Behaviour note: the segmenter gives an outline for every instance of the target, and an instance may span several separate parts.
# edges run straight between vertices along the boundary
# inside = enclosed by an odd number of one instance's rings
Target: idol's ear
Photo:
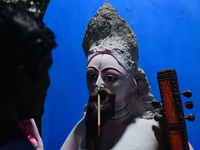
[[[27,68],[25,66],[21,65],[17,67],[15,71],[15,81],[16,89],[18,89],[19,94],[20,92],[20,97],[25,98],[25,96],[27,92],[27,87],[29,87],[31,79],[30,81],[30,77],[27,72]]]
[[[133,81],[132,86],[134,87],[131,87],[135,90],[137,87],[137,83],[135,79],[133,77],[132,83]]]
[[[130,83],[129,88],[129,90],[127,91],[134,92],[135,91],[137,87],[137,83],[135,79],[133,78]]]

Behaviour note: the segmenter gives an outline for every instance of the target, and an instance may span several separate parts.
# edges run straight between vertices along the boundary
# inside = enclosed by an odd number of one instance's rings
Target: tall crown
[[[98,10],[93,18],[89,21],[83,41],[82,46],[84,50],[86,57],[87,57],[92,54],[97,52],[101,52],[107,50],[117,59],[120,60],[120,58],[122,58],[124,62],[124,64],[127,69],[131,69],[133,65],[133,63],[137,63],[138,61],[138,46],[136,41],[136,37],[134,33],[131,28],[124,19],[119,16],[113,6],[108,3],[104,3]]]

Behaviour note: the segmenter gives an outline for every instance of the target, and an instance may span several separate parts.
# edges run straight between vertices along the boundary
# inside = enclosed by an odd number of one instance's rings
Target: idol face
[[[89,61],[87,67],[87,84],[89,92],[90,94],[94,89],[96,87],[103,87],[108,89],[112,92],[116,94],[116,105],[122,103],[124,100],[130,84],[132,79],[131,77],[131,73],[130,73],[122,66],[118,63],[118,62],[112,55],[108,54],[99,54],[95,56],[90,60]]]

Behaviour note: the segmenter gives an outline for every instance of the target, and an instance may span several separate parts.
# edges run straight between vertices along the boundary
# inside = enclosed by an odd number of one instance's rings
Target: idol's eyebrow
[[[106,72],[106,71],[113,70],[121,74],[122,74],[120,71],[114,68],[106,68],[102,70],[102,72]],[[112,72],[113,72],[114,71],[112,71]]]
[[[111,71],[108,70],[113,70],[116,71],[117,73],[122,74],[120,71],[114,68],[106,68],[102,70],[102,72],[106,72],[107,71],[111,72]],[[93,70],[95,71],[98,72],[98,69],[96,68],[91,66],[87,68],[87,71]],[[113,71],[112,72],[113,72]]]
[[[99,71],[94,67],[89,67],[88,66],[87,71],[89,70],[90,72],[90,70]]]

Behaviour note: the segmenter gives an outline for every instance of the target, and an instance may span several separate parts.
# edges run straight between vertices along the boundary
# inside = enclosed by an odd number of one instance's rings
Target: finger
[[[112,93],[109,89],[105,88],[102,88],[98,90],[98,94],[101,94],[99,95],[103,94],[108,95]]]
[[[103,103],[101,105],[101,110],[113,110],[114,112],[115,104],[115,96],[116,98],[115,94],[111,94],[107,96],[105,101],[103,101]]]
[[[109,103],[114,104],[115,103],[116,95],[113,93],[109,93],[111,94],[107,95],[105,99],[102,103],[104,104],[105,103]]]
[[[109,89],[105,88],[100,89],[98,91],[99,96],[100,94],[101,100],[101,101],[105,101],[106,100],[108,95],[114,95],[114,93],[112,93]]]
[[[91,94],[90,93],[89,101],[97,102],[98,90],[98,88],[95,88]]]
[[[97,102],[97,98],[99,94],[101,98],[101,100],[105,100],[108,94],[109,95],[113,93],[108,89],[106,88],[100,88],[102,89],[95,88],[93,92],[90,94],[90,99],[89,97],[90,101],[92,101]]]

